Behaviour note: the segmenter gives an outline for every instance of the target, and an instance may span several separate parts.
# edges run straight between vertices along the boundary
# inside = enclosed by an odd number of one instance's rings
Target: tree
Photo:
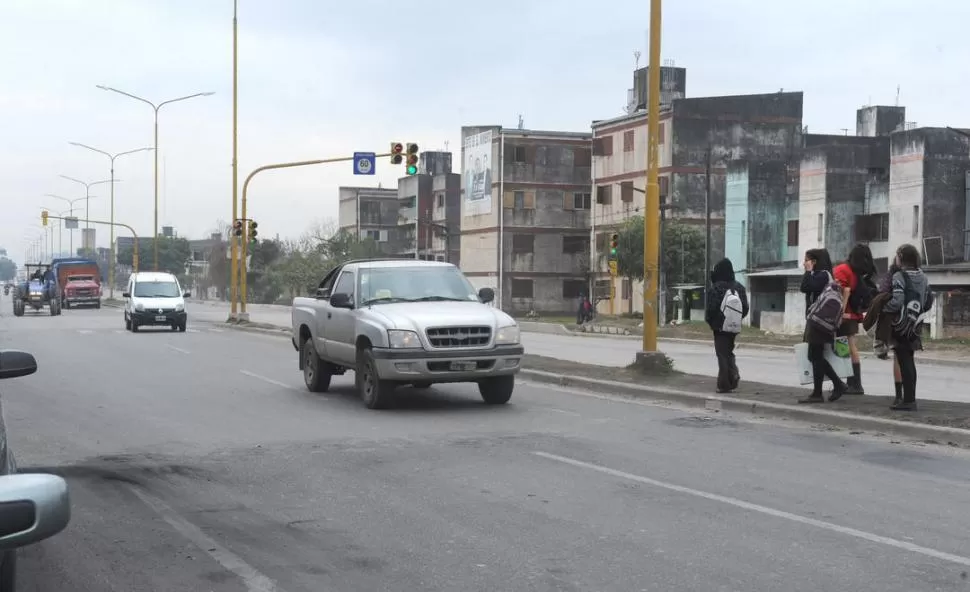
[[[186,239],[178,237],[173,238],[158,236],[158,270],[171,273],[183,279],[186,272],[186,266],[191,256],[190,242]],[[139,240],[139,270],[154,269],[154,253],[150,240]],[[133,263],[133,249],[124,249],[118,252],[117,263],[131,267]]]
[[[18,268],[15,262],[5,256],[0,256],[0,281],[9,281],[14,279]]]

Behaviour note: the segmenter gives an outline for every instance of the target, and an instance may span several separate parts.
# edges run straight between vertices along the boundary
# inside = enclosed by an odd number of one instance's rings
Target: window
[[[525,191],[514,191],[513,194],[513,210],[522,210],[526,209],[525,198]]]
[[[658,179],[659,195],[664,197],[669,195],[669,176],[659,176]]]
[[[562,297],[565,299],[574,299],[578,298],[586,293],[586,282],[583,280],[563,280],[562,285]]]
[[[380,224],[381,218],[381,203],[374,201],[360,201],[360,220],[362,224]]]
[[[355,277],[353,272],[349,271],[345,271],[338,280],[333,290],[333,294],[347,294],[352,296],[354,293],[354,283]]]
[[[442,194],[438,194],[436,198],[436,208],[440,208],[444,207],[444,197],[446,197]]]
[[[621,202],[625,203],[629,203],[633,201],[634,187],[632,181],[624,181],[620,183],[621,195]]]
[[[591,194],[589,193],[575,192],[577,193],[573,193],[573,209],[582,210],[587,210],[591,209]]]
[[[623,133],[623,152],[630,152],[634,151],[635,138],[634,135],[634,130],[630,130]]]
[[[662,121],[659,125],[658,136],[658,144],[663,145],[665,138],[665,125]]]
[[[861,215],[855,217],[855,240],[865,242],[887,242],[889,230],[889,213],[878,213],[880,214]]]
[[[526,146],[512,146],[512,163],[522,164],[526,163]]]
[[[585,253],[589,251],[589,238],[585,236],[563,236],[563,254],[570,254]]]
[[[610,185],[597,186],[597,203],[603,205],[607,205],[611,204],[611,192],[612,186]]]
[[[386,241],[386,231],[376,230],[366,230],[364,234],[365,234],[365,238],[371,239],[378,242]]]
[[[920,205],[913,205],[913,221],[912,238],[918,238],[919,234],[920,224]]]
[[[532,254],[534,251],[534,242],[535,236],[530,234],[513,234],[512,249],[513,254]]]
[[[747,225],[745,220],[741,220],[741,243],[743,247],[747,242]]]
[[[594,156],[609,156],[613,154],[613,136],[604,136],[593,139],[592,154]]]
[[[817,241],[820,245],[824,242],[824,227],[823,223],[824,219],[824,215],[820,212],[817,216]]]
[[[628,300],[632,299],[632,281],[628,278],[623,278],[621,285],[621,298]]]
[[[799,243],[799,239],[798,235],[799,231],[799,220],[789,220],[787,223],[787,247],[797,247]]]
[[[512,298],[533,298],[533,281],[529,279],[515,279],[514,277],[511,281],[511,294]]]

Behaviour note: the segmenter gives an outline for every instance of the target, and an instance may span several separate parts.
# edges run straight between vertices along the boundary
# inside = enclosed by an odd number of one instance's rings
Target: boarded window
[[[516,254],[530,254],[534,252],[534,242],[535,236],[531,234],[514,234],[512,238],[512,251]]]
[[[613,154],[613,140],[612,136],[602,136],[604,137],[594,138],[593,143],[592,155],[597,156],[609,156]]]
[[[563,280],[562,285],[562,297],[565,299],[574,299],[578,298],[586,293],[586,282],[583,280]]]
[[[532,191],[506,191],[504,195],[503,207],[507,208],[511,208],[515,210],[530,210],[535,209],[535,193]]]
[[[634,130],[630,130],[623,133],[623,152],[630,152],[634,151],[635,139],[634,134]]]
[[[511,281],[511,293],[512,298],[533,298],[533,280],[529,279],[517,279],[513,278]]]
[[[787,223],[787,247],[797,247],[799,243],[799,220],[789,220]]]
[[[562,252],[565,254],[575,254],[588,252],[589,248],[589,238],[586,236],[563,236],[563,247]]]
[[[513,208],[516,210],[521,210],[525,209],[525,191],[514,191],[513,194]]]
[[[612,186],[610,185],[597,186],[597,203],[603,205],[608,205],[612,203],[611,196],[611,192]]]
[[[634,190],[632,181],[625,181],[620,183],[621,202],[628,203],[633,201]]]

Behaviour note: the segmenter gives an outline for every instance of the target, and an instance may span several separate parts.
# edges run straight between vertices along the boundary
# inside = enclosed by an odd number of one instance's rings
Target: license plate
[[[449,367],[451,371],[471,371],[477,369],[477,362],[451,362]]]
[[[156,316],[155,319],[157,321],[164,321],[166,320],[166,316],[162,315],[158,315],[160,316]]]

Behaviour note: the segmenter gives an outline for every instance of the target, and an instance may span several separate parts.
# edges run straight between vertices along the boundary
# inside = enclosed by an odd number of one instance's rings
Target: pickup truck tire
[[[384,409],[388,407],[395,384],[391,381],[381,380],[376,369],[376,364],[372,351],[369,347],[358,350],[355,372],[355,382],[359,393],[365,405],[370,409]]]
[[[479,392],[485,404],[494,405],[506,404],[510,399],[514,389],[514,376],[510,375],[508,376],[501,376],[483,379],[478,382]]]
[[[315,349],[312,338],[306,340],[303,344],[301,350],[301,355],[303,359],[303,371],[305,384],[308,390],[312,392],[327,392],[330,386],[332,375],[329,371],[329,366],[320,358]]]

